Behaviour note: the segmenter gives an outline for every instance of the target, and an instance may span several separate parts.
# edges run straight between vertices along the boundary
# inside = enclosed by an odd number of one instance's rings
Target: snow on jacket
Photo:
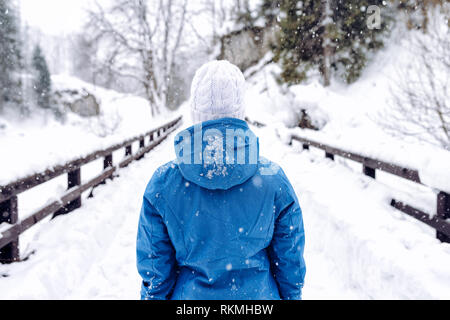
[[[301,209],[294,191],[281,168],[259,155],[259,141],[244,121],[232,118],[223,118],[202,123],[200,130],[198,125],[181,132],[175,139],[177,159],[159,168],[150,181],[145,191],[137,235],[137,267],[142,279],[141,299],[206,300],[257,300],[300,299],[306,270],[303,255],[305,239]],[[226,138],[231,130],[238,133],[231,147]],[[238,159],[239,151],[245,151],[245,159]],[[256,151],[256,159],[252,159],[252,149]],[[200,153],[196,148],[195,143],[200,143]]]

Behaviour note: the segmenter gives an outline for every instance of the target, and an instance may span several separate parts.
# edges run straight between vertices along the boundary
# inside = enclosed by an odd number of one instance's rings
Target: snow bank
[[[306,237],[306,251],[307,277],[305,281],[304,298],[308,299],[326,295],[329,289],[325,285],[323,294],[316,291],[317,277],[330,275],[317,275],[319,266],[308,262],[315,261],[319,253],[324,255],[324,261],[332,271],[333,277],[338,277],[344,284],[342,297],[338,295],[334,298],[347,298],[350,291],[359,299],[448,299],[450,295],[450,272],[447,267],[450,263],[450,244],[440,242],[435,237],[435,230],[419,221],[407,216],[393,208],[389,204],[393,194],[390,187],[379,181],[364,176],[344,164],[320,157],[312,151],[301,151],[301,144],[294,144],[294,148],[278,143],[273,128],[256,129],[261,145],[261,152],[281,165],[296,190],[303,211]]]

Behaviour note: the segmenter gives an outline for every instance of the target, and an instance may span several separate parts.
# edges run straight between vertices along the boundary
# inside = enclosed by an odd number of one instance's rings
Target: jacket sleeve
[[[176,271],[177,267],[174,248],[169,237],[168,232],[162,217],[144,195],[143,203],[140,215],[137,238],[137,265],[138,271],[142,278],[141,295],[141,300],[164,300],[169,299],[176,281],[177,272]]]
[[[273,239],[268,249],[272,271],[279,289],[280,295],[283,300],[301,300],[306,268],[303,256],[305,241],[302,213],[299,203],[294,191],[286,177],[286,181],[285,190],[281,189],[280,193],[275,200],[276,221],[275,222]]]

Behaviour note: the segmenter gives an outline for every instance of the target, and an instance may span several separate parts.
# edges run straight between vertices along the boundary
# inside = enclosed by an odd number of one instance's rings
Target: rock
[[[91,117],[100,115],[100,104],[97,98],[92,94],[85,89],[77,90],[65,89],[67,90],[61,90],[55,91],[54,96],[57,104],[62,105],[67,109],[77,114],[82,117]]]
[[[313,121],[308,113],[306,109],[301,109],[301,114],[298,126],[303,129],[307,129],[318,130],[320,129],[313,123]]]
[[[266,53],[270,51],[276,40],[276,30],[272,27],[254,27],[250,28],[249,27],[234,31],[225,35],[221,39],[221,51],[218,57],[219,60],[227,60],[236,65],[243,71],[256,64],[264,57]]]

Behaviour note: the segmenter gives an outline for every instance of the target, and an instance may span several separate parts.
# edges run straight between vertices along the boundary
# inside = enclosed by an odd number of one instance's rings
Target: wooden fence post
[[[14,196],[9,199],[1,203],[0,204],[0,224],[4,222],[14,224],[18,222],[18,201],[17,196]],[[16,238],[15,240],[4,247],[0,249],[0,263],[10,263],[15,262],[20,260],[19,251],[19,238]]]
[[[376,170],[373,168],[363,165],[363,172],[365,175],[375,179],[376,177]]]
[[[325,153],[325,157],[334,161],[335,157],[333,156],[335,155],[327,152]]]
[[[113,155],[111,154],[107,155],[106,155],[104,159],[104,169],[106,169],[110,167],[112,167],[113,163]]]
[[[128,145],[127,147],[126,145],[125,151],[125,155],[126,157],[132,155],[132,145]]]
[[[125,147],[125,157],[128,157],[132,155],[132,145],[129,145]],[[125,165],[128,166],[128,165],[129,164]]]
[[[446,193],[441,191],[437,196],[437,217],[445,220],[446,219],[450,218],[450,195]],[[437,232],[437,238],[442,242],[450,243],[450,237],[438,231]]]
[[[139,149],[141,149],[145,148],[145,137],[142,137],[139,141]],[[144,158],[144,155],[143,155],[138,158],[136,159],[138,160],[142,160],[140,159]]]
[[[104,169],[107,169],[113,166],[113,154],[109,154],[104,157]],[[107,182],[105,181],[104,181],[99,184],[104,184]],[[111,178],[112,180],[112,177]]]
[[[82,199],[80,194],[80,196],[74,200],[70,202],[65,206],[53,214],[53,218],[57,217],[57,216],[66,214],[71,212],[81,207],[82,203]],[[81,168],[79,168],[72,171],[68,172],[68,189],[81,185]]]

